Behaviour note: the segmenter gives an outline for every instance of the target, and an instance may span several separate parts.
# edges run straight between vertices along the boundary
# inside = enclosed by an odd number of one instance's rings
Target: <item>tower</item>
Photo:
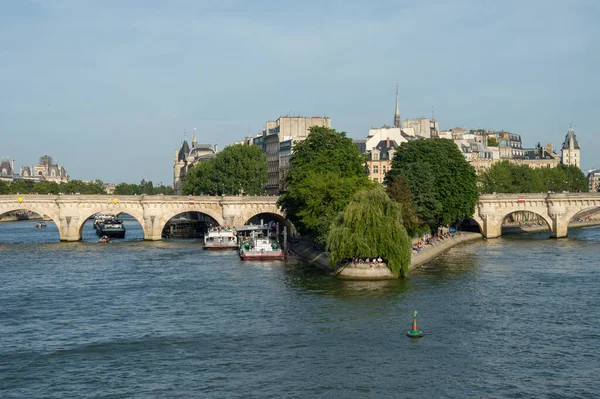
[[[561,163],[565,165],[573,165],[580,168],[580,147],[575,135],[572,125],[569,125],[569,129],[564,141],[562,145],[561,156]]]
[[[179,150],[175,150],[174,167],[174,180],[173,185],[176,195],[181,195],[181,190],[182,181],[187,171],[187,157],[190,151],[188,143],[185,138]]]
[[[393,127],[397,128],[401,128],[401,124],[399,107],[398,90],[398,85],[396,88],[396,105],[394,117],[394,122]]]
[[[193,148],[197,145],[196,128],[194,128],[194,133],[192,141],[192,148]]]

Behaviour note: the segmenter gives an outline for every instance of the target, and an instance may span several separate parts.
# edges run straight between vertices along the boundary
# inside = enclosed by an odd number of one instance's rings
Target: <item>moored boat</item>
[[[37,222],[34,227],[34,228],[38,229],[42,228],[46,228],[47,226],[45,222]]]
[[[119,238],[124,238],[126,230],[123,224],[122,220],[115,218],[107,218],[103,220],[96,223],[96,233],[100,236],[105,236]]]
[[[238,235],[242,231],[247,234],[244,239],[240,239],[239,255],[242,260],[277,260],[284,259],[285,255],[279,243],[276,239],[269,236],[269,230],[268,226],[244,226],[239,228],[238,229]]]
[[[238,240],[233,230],[234,229],[223,227],[213,227],[208,230],[204,237],[204,249],[236,249],[238,246]]]

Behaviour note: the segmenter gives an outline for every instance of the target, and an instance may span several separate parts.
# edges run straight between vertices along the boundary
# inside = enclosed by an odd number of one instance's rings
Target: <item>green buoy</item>
[[[415,309],[413,317],[412,327],[411,331],[407,332],[407,336],[414,338],[422,337],[423,333],[418,329],[417,322],[417,312]]]

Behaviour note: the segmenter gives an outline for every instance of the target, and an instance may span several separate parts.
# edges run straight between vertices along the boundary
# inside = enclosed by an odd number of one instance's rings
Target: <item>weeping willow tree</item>
[[[327,249],[331,252],[330,259],[333,265],[345,259],[375,257],[380,256],[386,263],[388,267],[395,276],[406,276],[410,262],[411,242],[403,225],[400,205],[390,199],[381,185],[374,188],[358,191],[351,201],[332,223],[327,239]]]

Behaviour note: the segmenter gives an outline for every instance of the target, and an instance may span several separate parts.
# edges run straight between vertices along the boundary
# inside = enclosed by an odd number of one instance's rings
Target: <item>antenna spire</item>
[[[396,105],[394,117],[394,125],[392,125],[396,128],[400,128],[401,127],[400,122],[399,100],[398,93],[398,84],[396,87]]]

